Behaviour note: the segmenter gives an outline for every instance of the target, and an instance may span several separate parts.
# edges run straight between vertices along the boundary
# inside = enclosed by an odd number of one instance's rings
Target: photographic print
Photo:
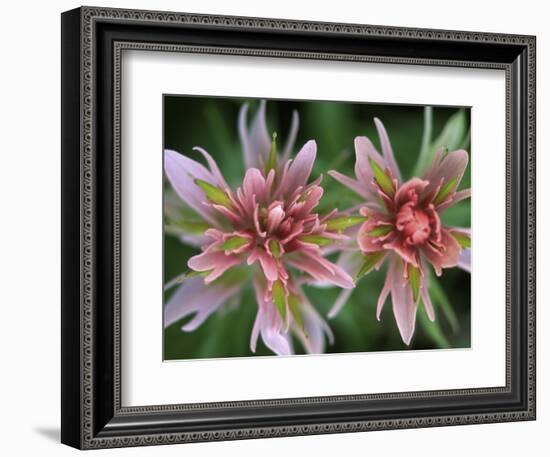
[[[470,197],[470,107],[401,105],[342,102],[164,95],[164,223],[164,360],[439,349],[469,348],[471,322],[470,261],[472,245]]]

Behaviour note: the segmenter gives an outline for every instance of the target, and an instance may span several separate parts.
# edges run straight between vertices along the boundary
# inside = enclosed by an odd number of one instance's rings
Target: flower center
[[[406,242],[411,245],[416,245],[424,243],[431,236],[431,230],[430,219],[424,210],[414,206],[413,203],[409,202],[402,206],[397,214],[396,223],[397,229],[402,232],[405,237]]]

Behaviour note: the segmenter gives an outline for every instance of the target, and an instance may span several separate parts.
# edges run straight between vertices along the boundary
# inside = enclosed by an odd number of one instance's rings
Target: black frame
[[[325,23],[82,7],[62,14],[62,442],[80,449],[404,428],[535,419],[535,37],[526,36]],[[160,406],[122,407],[120,403],[120,96],[120,56],[125,49],[131,49],[361,61],[503,69],[506,73],[507,123],[507,291],[507,380],[506,387],[344,396]]]

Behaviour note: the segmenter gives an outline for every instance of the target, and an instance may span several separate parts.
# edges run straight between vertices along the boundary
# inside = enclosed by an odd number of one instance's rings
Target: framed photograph
[[[535,419],[535,37],[527,36],[82,7],[62,14],[62,443],[84,449],[526,420]]]

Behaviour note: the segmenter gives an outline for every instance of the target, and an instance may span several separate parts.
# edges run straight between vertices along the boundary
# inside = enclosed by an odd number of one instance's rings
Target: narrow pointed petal
[[[381,145],[382,153],[387,165],[391,172],[394,178],[396,178],[400,183],[401,179],[401,176],[399,168],[396,162],[391,144],[388,135],[384,126],[382,122],[378,118],[374,118],[375,125],[377,130]]]
[[[354,250],[352,251],[345,251],[341,253],[337,261],[337,265],[345,271],[352,277],[356,276],[362,264],[362,255]],[[349,288],[341,291],[327,315],[328,318],[334,318],[340,311],[347,302],[354,289]]]
[[[302,315],[304,327],[303,330],[299,328],[295,328],[295,332],[301,342],[307,353],[312,354],[321,354],[325,352],[326,343],[326,339],[328,339],[329,344],[333,344],[334,338],[332,331],[326,322],[314,308],[304,295],[302,293],[302,302],[300,306],[300,311]]]
[[[421,296],[427,314],[429,318],[432,322],[435,321],[435,314],[433,306],[431,300],[429,292],[426,286],[425,286],[420,289]]]
[[[438,212],[442,213],[445,210],[461,201],[471,197],[471,189],[469,188],[454,193],[451,199],[448,200],[441,204],[437,208]]]
[[[471,249],[464,249],[460,252],[458,260],[458,266],[469,273],[471,273]]]
[[[258,306],[258,310],[253,330],[251,335],[250,348],[255,353],[258,335],[261,335],[265,345],[276,354],[281,355],[289,355],[293,353],[291,345],[287,334],[283,333],[283,323],[280,316],[276,310],[273,303],[265,299],[266,294],[264,290],[256,280],[254,284],[255,293]]]
[[[299,127],[299,117],[298,112],[295,110],[293,110],[291,124],[288,136],[283,151],[282,158],[281,162],[284,163],[288,160],[293,149],[296,139]]]
[[[218,284],[206,285],[202,277],[192,277],[185,280],[174,293],[170,298],[164,307],[163,318],[165,328],[185,317],[195,313],[195,317],[182,328],[186,331],[191,331],[195,329],[224,303],[237,294],[241,287],[237,285]]]
[[[366,198],[370,195],[369,192],[364,184],[339,172],[334,170],[330,170],[327,174],[362,197]]]
[[[379,322],[380,318],[383,307],[390,292],[392,286],[392,282],[394,279],[392,274],[390,274],[390,269],[394,267],[390,266],[394,262],[393,258],[389,263],[384,285],[379,295],[377,302],[376,313],[376,317]]]
[[[426,193],[430,194],[442,181],[444,185],[454,180],[453,185],[448,189],[449,193],[454,192],[460,183],[468,162],[468,153],[464,150],[458,150],[450,152],[441,159],[440,160],[441,154],[438,154],[431,169],[425,175],[424,179],[430,182],[430,186],[426,187]]]
[[[325,259],[318,254],[317,254],[303,250],[300,254],[288,259],[287,262],[291,265],[308,273],[315,279],[331,283],[343,288],[354,288],[353,278],[341,268]]]
[[[256,201],[263,202],[267,199],[267,194],[266,181],[259,169],[255,168],[247,169],[243,182],[243,187],[244,195],[252,196],[255,195],[256,197]]]
[[[239,264],[242,262],[240,258],[234,255],[227,255],[223,252],[215,251],[210,252],[206,251],[201,254],[191,257],[188,261],[188,267],[195,271],[203,272],[206,271],[212,271],[204,280],[206,284],[208,284],[216,279],[230,268]]]
[[[315,160],[317,147],[315,140],[309,140],[301,149],[293,161],[292,161],[284,178],[281,182],[280,188],[280,192],[287,195],[292,192],[300,186],[305,186],[312,170],[313,164]]]
[[[401,336],[404,343],[409,345],[414,333],[415,326],[417,305],[413,299],[413,295],[412,290],[408,283],[403,278],[403,263],[399,261],[393,264],[390,274],[392,278],[391,292],[393,313]]]
[[[265,118],[266,102],[262,100],[253,121],[250,129],[247,128],[247,119],[248,105],[243,105],[239,114],[238,129],[239,127],[239,134],[243,150],[246,168],[261,167],[267,158],[271,147],[271,138],[267,130]]]
[[[203,155],[203,156],[207,162],[211,172],[213,176],[216,180],[216,184],[220,187],[225,188],[229,187],[224,178],[216,162],[210,154],[204,149],[197,146],[192,149],[199,152]]]
[[[372,182],[374,176],[373,173],[372,168],[369,162],[369,158],[373,160],[383,169],[385,168],[385,164],[372,143],[367,137],[361,136],[355,138],[354,143],[356,156],[355,173],[359,182],[366,186]]]
[[[218,216],[212,208],[204,205],[205,197],[204,193],[195,183],[195,179],[199,179],[216,185],[215,179],[211,173],[202,165],[172,150],[164,150],[164,162],[165,172],[168,179],[174,190],[181,199],[190,207],[204,219],[214,226],[219,226]]]
[[[443,252],[436,252],[425,247],[422,250],[424,254],[434,268],[434,269],[439,277],[442,273],[442,268],[449,268],[457,266],[459,259],[459,255],[462,249],[457,241],[447,229],[441,228],[441,243],[444,247]]]
[[[400,187],[396,194],[395,199],[398,207],[414,199],[415,203],[417,202],[420,196],[424,191],[430,183],[428,181],[415,177],[414,177],[402,185]]]

